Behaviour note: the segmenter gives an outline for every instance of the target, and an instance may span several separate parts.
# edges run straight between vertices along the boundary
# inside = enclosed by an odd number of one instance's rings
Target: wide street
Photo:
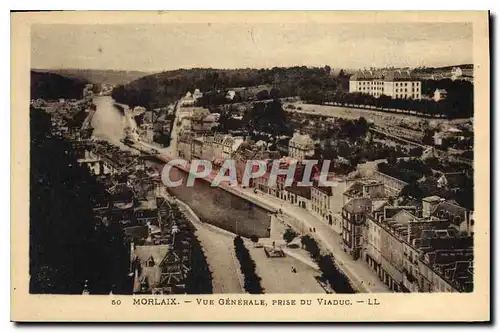
[[[245,189],[238,187],[237,189],[245,192],[245,194],[257,200],[261,200],[277,209],[282,209],[285,217],[292,218],[303,223],[306,229],[315,228],[317,232],[309,233],[316,238],[325,249],[332,253],[339,266],[354,284],[354,287],[364,292],[390,292],[387,288],[368,267],[368,266],[361,261],[353,261],[351,257],[343,250],[341,243],[342,240],[339,234],[334,231],[331,227],[306,210],[302,208],[283,201],[275,197],[259,192],[255,194],[252,187]]]

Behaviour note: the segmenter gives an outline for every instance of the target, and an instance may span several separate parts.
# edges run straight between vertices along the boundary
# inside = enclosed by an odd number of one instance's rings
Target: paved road
[[[277,209],[282,208],[285,215],[303,222],[306,228],[316,228],[314,235],[328,251],[332,253],[339,266],[349,278],[357,289],[364,292],[389,292],[389,289],[378,278],[366,264],[360,260],[354,262],[351,258],[343,249],[341,243],[342,240],[339,234],[334,231],[331,227],[306,210],[297,206],[284,202],[273,196],[262,193],[255,194],[252,189],[239,189],[245,191],[247,195],[251,196],[255,199],[259,199],[264,201],[268,204],[273,206]]]
[[[209,266],[212,273],[212,282],[213,290],[214,294],[245,293],[241,282],[241,275],[239,263],[235,260],[234,255],[233,235],[217,228],[208,225],[200,221],[193,211],[185,204],[176,199],[179,207],[196,228],[195,234],[200,242],[206,257]]]

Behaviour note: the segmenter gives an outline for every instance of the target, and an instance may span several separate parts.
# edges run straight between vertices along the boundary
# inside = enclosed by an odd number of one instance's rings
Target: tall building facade
[[[352,93],[357,92],[372,95],[377,98],[383,95],[399,99],[421,99],[421,82],[416,78],[407,70],[377,71],[366,70],[360,71],[350,77],[349,88],[349,92]]]

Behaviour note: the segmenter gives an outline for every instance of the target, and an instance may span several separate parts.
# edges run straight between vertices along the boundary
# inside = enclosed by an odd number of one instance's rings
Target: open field
[[[351,108],[325,105],[306,104],[299,102],[294,103],[284,103],[284,109],[290,112],[319,115],[331,117],[338,117],[348,119],[356,119],[362,116],[366,119],[382,126],[389,125],[399,125],[403,123],[414,125],[423,125],[427,123],[431,124],[431,127],[444,124],[463,124],[469,122],[469,119],[456,119],[452,120],[444,119],[430,119],[404,113],[399,114],[372,110]],[[288,105],[294,105],[296,109],[292,109],[288,108]],[[297,109],[299,106],[301,110]]]

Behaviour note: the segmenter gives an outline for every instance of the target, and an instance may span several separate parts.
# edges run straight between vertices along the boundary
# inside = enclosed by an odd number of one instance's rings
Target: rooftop
[[[350,77],[350,81],[360,81],[377,80],[381,80],[390,82],[395,81],[410,81],[419,80],[408,70],[374,70],[376,71],[368,70],[361,70],[356,73]]]
[[[372,201],[368,198],[356,198],[351,200],[346,204],[344,205],[343,209],[352,214],[358,214],[367,212],[371,211],[372,205]]]

